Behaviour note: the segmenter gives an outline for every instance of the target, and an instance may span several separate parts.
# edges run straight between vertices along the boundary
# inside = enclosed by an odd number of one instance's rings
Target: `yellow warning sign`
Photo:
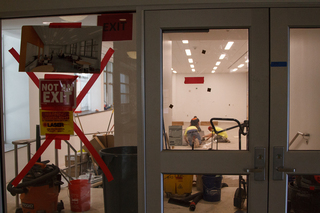
[[[74,133],[73,115],[73,111],[58,111],[44,110],[40,110],[40,133],[41,135],[52,134],[64,134],[73,135]]]

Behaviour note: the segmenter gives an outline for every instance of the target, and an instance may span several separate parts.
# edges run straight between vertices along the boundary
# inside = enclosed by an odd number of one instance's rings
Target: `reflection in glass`
[[[320,105],[320,101],[318,97],[320,88],[320,74],[318,71],[320,64],[318,57],[318,53],[320,48],[320,29],[318,28],[299,29],[299,28],[294,29],[290,28],[290,57],[289,88],[290,86],[289,96],[290,100],[289,105],[290,112],[289,117],[289,137],[288,141],[290,150],[320,150],[320,144],[317,142],[320,136],[319,127],[320,116],[319,111]]]
[[[198,174],[163,174],[164,200],[164,213],[170,213],[186,211],[209,212],[215,213],[230,212],[235,212],[238,210],[246,210],[247,202],[247,176],[229,175],[222,175],[208,174],[204,175]]]
[[[288,184],[289,182],[288,191],[288,213],[316,213],[320,212],[320,205],[319,201],[320,197],[320,175],[288,175]]]
[[[169,142],[163,146],[167,148],[174,146],[174,150],[194,149],[209,150],[247,150],[247,135],[242,133],[239,137],[239,129],[244,129],[243,125],[247,125],[248,115],[248,29],[211,29],[206,31],[173,33],[169,31],[163,34],[163,113],[166,132],[169,132]],[[185,136],[185,133],[195,128],[191,127],[192,119],[196,116],[198,120],[198,134]],[[181,126],[183,134],[178,137],[172,137],[173,130],[174,126]],[[215,128],[221,131],[215,132],[214,137],[210,137],[212,134],[213,123]],[[238,125],[234,119],[239,121],[239,128],[228,128]]]

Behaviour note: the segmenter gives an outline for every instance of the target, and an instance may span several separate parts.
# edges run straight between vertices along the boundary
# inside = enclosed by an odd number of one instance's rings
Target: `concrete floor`
[[[221,182],[228,184],[228,187],[223,187],[221,190],[221,200],[217,202],[211,202],[200,200],[196,207],[195,212],[208,213],[227,213],[242,212],[246,212],[245,208],[240,211],[233,206],[233,202],[234,194],[238,186],[238,176],[223,176],[223,181]],[[90,209],[87,213],[104,213],[104,205],[103,188],[91,188],[91,202]],[[179,213],[190,212],[189,208],[180,206],[174,204],[168,203],[169,198],[164,194],[164,213]],[[64,204],[64,209],[61,213],[68,213],[72,212],[70,206],[70,200],[69,196],[68,189],[64,184],[59,195],[58,201],[62,200]],[[8,213],[14,213],[16,210],[16,198],[11,195],[12,194],[7,193],[8,205]],[[192,194],[198,192],[196,185],[194,183],[192,190]],[[186,195],[175,195],[172,197],[180,199]]]

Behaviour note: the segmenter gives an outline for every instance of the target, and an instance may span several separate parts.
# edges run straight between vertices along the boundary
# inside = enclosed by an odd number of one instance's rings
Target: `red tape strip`
[[[98,153],[89,141],[84,134],[77,125],[78,124],[74,123],[74,130],[78,136],[82,141],[85,145],[96,161],[104,173],[106,177],[109,182],[113,180],[114,179],[110,171],[103,160],[102,159]]]
[[[27,73],[32,81],[33,81],[38,88],[39,88],[39,80],[36,75],[32,72],[27,72]],[[19,53],[13,48],[12,47],[9,51],[12,55],[17,61],[19,64],[20,57]]]
[[[97,79],[107,64],[111,57],[114,52],[115,51],[111,48],[109,48],[106,54],[101,62],[100,74],[93,74],[85,86],[80,93],[77,98],[77,104],[76,109],[78,106],[81,102],[90,89]]]
[[[61,140],[59,139],[55,139],[55,149],[61,149]]]
[[[74,23],[51,23],[49,24],[49,28],[81,28],[81,22],[78,22]]]
[[[72,75],[56,74],[45,74],[45,76],[44,76],[46,80],[71,80],[73,81],[77,79],[79,77],[77,76]]]
[[[53,138],[47,138],[34,155],[28,163],[24,168],[18,175],[14,180],[12,183],[12,185],[16,187],[22,179],[28,172],[36,162],[49,145],[52,142]]]
[[[27,72],[27,73],[30,78],[39,89],[39,80],[36,75],[32,72]]]
[[[9,51],[15,59],[19,62],[20,58],[20,56],[18,52],[13,48],[12,47]]]

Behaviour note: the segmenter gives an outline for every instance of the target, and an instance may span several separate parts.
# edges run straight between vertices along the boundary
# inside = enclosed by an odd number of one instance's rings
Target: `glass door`
[[[320,178],[319,180],[320,169],[318,159],[320,151],[319,137],[320,115],[319,110],[320,106],[319,95],[320,88],[319,83],[320,79],[319,66],[320,64],[318,54],[320,47],[320,8],[304,8],[302,9],[271,9],[271,81],[271,99],[270,142],[270,157],[271,161],[269,178],[270,182],[269,199],[269,212],[278,213],[289,212],[299,213],[306,212],[311,213],[316,212],[320,212],[319,200],[320,196]]]
[[[194,208],[202,212],[267,212],[268,180],[269,91],[269,22],[268,9],[198,9],[196,10],[168,10],[144,12],[144,79],[145,115],[145,190],[145,212],[179,212]]]

